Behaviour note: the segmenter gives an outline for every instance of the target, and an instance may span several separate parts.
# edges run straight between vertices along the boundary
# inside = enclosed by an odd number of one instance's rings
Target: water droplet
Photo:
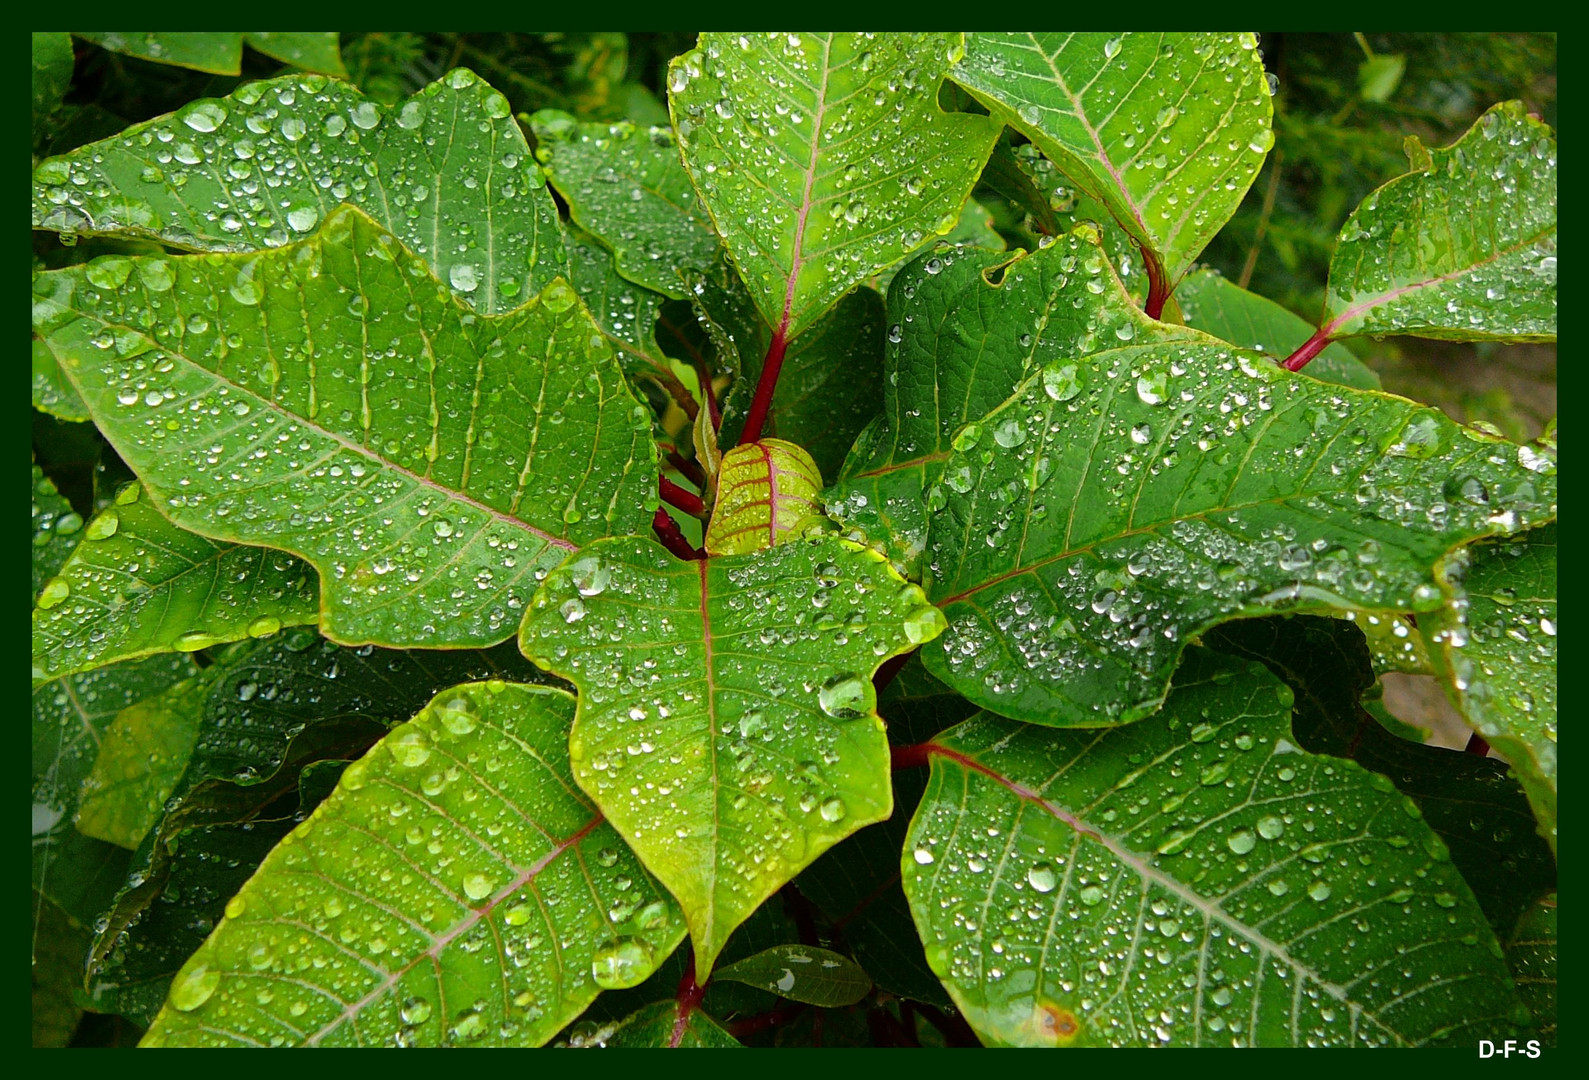
[[[844,673],[832,677],[820,688],[818,696],[819,706],[824,713],[836,719],[856,719],[871,711],[872,686],[870,680],[853,673]]]
[[[917,846],[913,852],[913,857],[916,863],[920,865],[930,865],[936,860],[931,851],[926,846]]]
[[[220,985],[221,976],[219,972],[210,970],[204,963],[189,968],[174,981],[169,992],[171,1006],[179,1011],[190,1012],[198,1008],[208,1001]]]
[[[484,900],[490,897],[494,888],[494,882],[488,875],[478,872],[471,872],[463,877],[462,884],[465,894],[472,900]]]
[[[646,941],[633,937],[621,937],[605,944],[596,950],[592,962],[592,975],[597,985],[605,989],[625,989],[638,985],[651,975],[655,967],[654,951]]]
[[[1058,876],[1053,865],[1047,862],[1039,862],[1030,867],[1027,874],[1027,881],[1034,890],[1040,893],[1047,893],[1056,888],[1058,881]]]
[[[948,626],[946,618],[937,607],[928,605],[921,608],[907,616],[902,625],[907,638],[913,645],[919,645],[938,637]]]
[[[1250,853],[1256,845],[1256,839],[1252,831],[1243,829],[1231,835],[1227,840],[1227,845],[1232,852],[1239,855],[1244,855]]]
[[[834,796],[821,803],[820,814],[823,819],[830,823],[835,823],[843,819],[848,811],[842,799]]]
[[[1088,885],[1079,890],[1078,897],[1085,906],[1096,906],[1104,900],[1104,891],[1099,885]]]
[[[113,510],[106,510],[89,524],[85,533],[86,539],[96,541],[106,539],[112,536],[117,532],[120,523],[118,514]]]
[[[611,568],[595,555],[584,555],[569,566],[570,578],[581,596],[589,597],[601,594],[609,585],[612,574]]]
[[[432,1007],[426,999],[418,997],[411,997],[404,1001],[400,1010],[400,1016],[404,1023],[415,1025],[422,1024],[432,1016]]]

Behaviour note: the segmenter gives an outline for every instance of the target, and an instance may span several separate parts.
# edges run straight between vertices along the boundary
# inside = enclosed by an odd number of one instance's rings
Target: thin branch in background
[[[1248,251],[1242,271],[1237,283],[1240,288],[1248,288],[1275,205],[1283,161],[1283,152],[1276,148],[1271,158],[1271,170],[1257,227],[1252,245]]]

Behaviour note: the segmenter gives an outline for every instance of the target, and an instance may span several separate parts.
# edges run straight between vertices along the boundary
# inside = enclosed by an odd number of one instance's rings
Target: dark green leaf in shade
[[[31,594],[39,601],[57,597],[65,599],[67,586],[53,584],[53,579],[70,557],[82,535],[84,521],[38,465],[31,466],[32,497],[31,566]]]
[[[684,932],[679,912],[575,786],[567,768],[566,733],[574,702],[562,691],[504,683],[474,684],[451,688],[343,772],[337,791],[275,848],[226,908],[224,920],[174,978],[166,1005],[142,1045],[540,1045],[575,1017],[603,987],[635,985],[678,943]]]
[[[308,71],[343,77],[347,75],[341,59],[337,33],[136,32],[130,33],[90,33],[74,32],[76,36],[110,51],[146,60],[222,75],[236,75],[240,72],[243,43],[273,58]]]
[[[681,1006],[675,1001],[662,1001],[641,1009],[620,1022],[570,1032],[569,1038],[561,1045],[573,1048],[736,1048],[742,1045],[709,1016],[697,1009],[681,1014]]]
[[[656,323],[665,297],[618,275],[611,252],[577,226],[570,225],[566,229],[566,242],[572,274],[571,281],[601,332],[616,351],[625,371],[633,378],[653,381],[667,390],[678,381],[668,358],[656,341]]]
[[[35,1048],[59,1048],[67,1045],[82,1015],[75,996],[81,989],[83,959],[86,954],[90,935],[85,926],[75,922],[53,903],[34,893],[32,934],[31,1045]]]
[[[714,978],[744,983],[770,992],[787,999],[821,1007],[842,1007],[861,1001],[871,991],[871,982],[866,973],[852,960],[829,949],[793,944],[777,946],[718,969]]]
[[[1508,959],[1520,996],[1533,1015],[1533,1027],[1544,1046],[1554,1048],[1557,1044],[1557,982],[1558,944],[1556,895],[1542,899],[1521,918],[1515,930],[1505,941]]]
[[[321,630],[342,642],[438,646],[489,645],[511,634],[539,574],[590,538],[646,528],[655,504],[656,470],[648,410],[630,395],[618,360],[569,285],[559,279],[511,313],[481,318],[455,299],[420,260],[360,211],[343,206],[307,241],[261,254],[130,260],[115,256],[35,277],[34,319],[106,435],[173,523],[218,540],[270,545],[302,556],[321,572]]]
[[[317,76],[294,76],[246,84],[226,98],[198,100],[173,114],[130,127],[119,135],[40,163],[34,171],[32,225],[68,234],[148,237],[179,248],[217,252],[247,252],[282,246],[309,234],[343,202],[358,206],[420,256],[458,297],[485,314],[510,310],[568,271],[555,205],[505,98],[466,69],[457,69],[395,107],[380,106],[346,83]]]
[[[31,100],[32,138],[36,150],[47,131],[51,120],[71,83],[74,67],[73,50],[69,35],[59,32],[33,32],[31,36]]]
[[[1188,651],[1165,709],[1149,720],[1106,732],[1064,732],[981,715],[929,743],[931,777],[902,854],[906,888],[931,962],[982,1041],[994,1045],[1472,1046],[1476,1038],[1509,1038],[1527,1018],[1490,928],[1441,841],[1390,781],[1343,760],[1302,752],[1290,732],[1292,692],[1261,667],[1196,649]]]

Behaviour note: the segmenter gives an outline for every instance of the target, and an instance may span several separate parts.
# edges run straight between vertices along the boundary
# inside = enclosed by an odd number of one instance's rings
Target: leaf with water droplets
[[[994,214],[974,199],[968,199],[954,228],[948,233],[929,242],[935,250],[944,245],[976,247],[991,251],[1004,251],[1008,245],[1005,239],[995,228]],[[867,280],[866,286],[884,296],[894,276],[915,257],[915,253],[908,253],[891,265],[879,271]]]
[[[1371,772],[1383,775],[1417,804],[1427,825],[1441,838],[1498,936],[1508,934],[1526,908],[1557,884],[1556,863],[1551,849],[1537,834],[1525,791],[1501,761],[1407,740],[1389,730],[1366,710],[1366,699],[1375,686],[1369,651],[1362,633],[1342,620],[1307,616],[1233,621],[1204,636],[1202,642],[1219,651],[1262,663],[1292,689],[1297,702],[1292,726],[1298,743],[1305,751],[1352,759]]]
[[[60,368],[47,343],[35,337],[31,344],[32,403],[34,408],[62,420],[81,422],[89,419],[87,408]]]
[[[244,638],[269,636],[285,627],[318,622],[319,582],[311,567],[285,553],[262,548],[216,543],[171,524],[133,484],[123,488],[111,505],[85,525],[74,551],[57,576],[70,590],[62,600],[33,608],[32,662],[34,679],[49,678],[160,652],[187,651]]]
[[[579,124],[570,114],[545,109],[530,118],[538,142],[537,157],[546,167],[553,185],[568,203],[573,220],[600,239],[614,254],[617,270],[627,279],[675,299],[687,298],[681,271],[709,269],[719,258],[720,242],[684,168],[671,131],[664,127],[641,130],[627,120],[614,124]]]
[[[1412,171],[1371,193],[1343,225],[1331,264],[1321,333],[1333,337],[1367,334],[1407,334],[1447,340],[1555,341],[1557,333],[1556,261],[1557,199],[1556,139],[1552,130],[1515,101],[1492,106],[1452,147],[1430,150],[1411,137],[1407,144]]]
[[[1557,1029],[1557,978],[1558,956],[1557,897],[1554,893],[1542,900],[1521,918],[1515,930],[1505,942],[1508,960],[1521,998],[1532,1014],[1534,1031],[1539,1035],[1544,1046],[1555,1048]]]
[[[717,477],[716,501],[705,534],[704,546],[710,556],[746,554],[799,538],[809,527],[826,525],[818,495],[822,479],[810,457],[801,447],[778,439],[767,439],[730,448],[722,457]]]
[[[665,297],[618,275],[612,254],[595,239],[572,224],[565,231],[573,285],[602,333],[617,352],[624,369],[632,379],[652,382],[667,393],[681,392],[688,397],[655,335],[658,317]]]
[[[1164,296],[1239,206],[1273,143],[1271,97],[1254,36],[1249,33],[967,33],[965,54],[949,74],[1001,119],[1028,137],[1085,194],[1101,203],[1155,265],[1149,272],[1165,281]]]
[[[1556,512],[1553,451],[1518,448],[1399,398],[1324,384],[1187,328],[1158,324],[1135,309],[1096,251],[1096,270],[1057,243],[1007,266],[998,287],[972,275],[947,297],[934,284],[918,283],[912,332],[892,360],[913,377],[893,408],[909,411],[910,458],[855,473],[888,479],[903,465],[939,470],[926,490],[928,595],[949,619],[950,631],[922,653],[929,670],[982,707],[1019,719],[1059,726],[1103,726],[1149,716],[1162,699],[1178,655],[1192,637],[1232,618],[1300,608],[1430,611],[1441,605],[1433,568],[1454,545],[1548,521]]]
[[[83,520],[35,463],[32,469],[31,590],[37,600],[47,588],[52,599],[63,600],[69,595],[69,586],[51,584],[57,573],[70,557],[82,534]]]
[[[835,842],[890,813],[889,760],[883,725],[876,713],[871,675],[884,660],[930,639],[942,630],[917,586],[907,584],[870,550],[833,537],[790,542],[750,554],[680,562],[651,539],[607,539],[587,546],[545,579],[520,632],[524,655],[579,687],[579,706],[569,743],[574,775],[641,858],[682,903],[691,928],[698,980],[703,980],[732,931],[768,897]]]
[[[313,238],[262,254],[130,260],[115,256],[35,277],[34,317],[107,437],[173,523],[217,540],[268,545],[296,553],[320,571],[322,632],[341,642],[435,647],[491,644],[510,636],[539,574],[588,539],[644,528],[657,485],[648,411],[631,396],[617,358],[569,286],[558,278],[512,313],[482,318],[454,298],[423,263],[359,210],[343,206]],[[168,288],[154,292],[147,282],[156,263]]]
[[[217,252],[257,251],[286,245],[309,234],[342,203],[355,204],[397,236],[466,302],[484,314],[510,310],[568,271],[556,208],[504,97],[466,69],[457,69],[395,107],[380,106],[347,83],[311,75],[248,83],[224,99],[206,99],[36,166],[33,176],[32,226],[77,234],[148,237],[179,248]]]
[[[871,982],[866,973],[852,960],[831,950],[797,944],[777,946],[718,969],[715,979],[734,981],[757,987],[787,999],[821,1007],[842,1007],[861,1001],[871,990]]]
[[[669,107],[691,179],[764,319],[787,339],[794,338],[851,288],[931,239],[951,231],[999,132],[998,125],[985,117],[940,111],[936,97],[944,74],[962,48],[963,34],[702,33],[697,48],[673,60],[669,68]]]
[[[31,36],[31,101],[32,135],[35,151],[47,133],[49,123],[71,83],[74,67],[73,49],[68,34],[59,32],[33,32]]]
[[[577,1048],[741,1048],[741,1044],[711,1017],[695,1008],[681,1015],[681,1007],[676,1000],[658,1002],[639,1010],[616,1024],[599,1027],[595,1031],[572,1031],[565,1045]]]
[[[168,1002],[144,1038],[144,1045],[541,1045],[608,986],[638,983],[683,938],[679,913],[571,781],[565,747],[573,700],[559,690],[498,683],[451,688],[344,771],[337,791],[279,845],[228,905],[225,919],[173,980]]]
[[[1213,270],[1194,271],[1183,280],[1175,295],[1186,324],[1237,346],[1283,360],[1310,337],[1314,328],[1305,320],[1271,300],[1245,290]],[[1340,343],[1329,345],[1306,365],[1305,374],[1324,382],[1366,390],[1378,390],[1382,386],[1378,375]]]
[[[1418,623],[1449,694],[1468,723],[1507,759],[1526,788],[1542,834],[1554,852],[1557,838],[1557,527],[1551,525],[1506,540],[1474,545],[1468,552],[1468,566],[1458,562],[1447,570],[1444,584],[1452,598],[1446,607]],[[1534,454],[1531,447],[1519,447],[1517,454]]]
[[[1108,732],[1058,732],[982,714],[931,741],[929,783],[902,856],[906,889],[931,963],[982,1040],[992,1045],[1469,1045],[1480,1036],[1493,1039],[1524,1019],[1494,935],[1439,840],[1395,787],[1348,762],[1301,752],[1291,740],[1291,692],[1262,668],[1197,648],[1189,652],[1163,710],[1152,719]]]
[[[272,58],[308,71],[347,78],[347,72],[340,57],[339,36],[336,32],[249,33],[227,32],[153,32],[95,33],[73,32],[76,36],[110,51],[158,63],[184,67],[213,74],[238,75],[241,69],[242,46],[245,42],[252,48]]]

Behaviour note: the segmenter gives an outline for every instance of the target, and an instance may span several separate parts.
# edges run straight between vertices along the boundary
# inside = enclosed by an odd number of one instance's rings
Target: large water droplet
[[[834,719],[856,719],[870,711],[871,681],[854,673],[844,673],[831,678],[820,688],[818,696],[820,709]]]
[[[592,975],[597,985],[607,989],[624,989],[638,985],[651,975],[655,968],[654,952],[645,940],[633,937],[620,937],[598,948],[592,959]]]

